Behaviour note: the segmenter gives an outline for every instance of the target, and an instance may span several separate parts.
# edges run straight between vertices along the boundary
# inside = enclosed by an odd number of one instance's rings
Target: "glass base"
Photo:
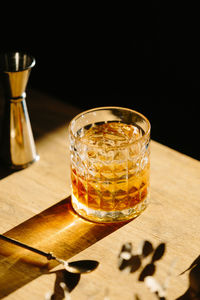
[[[79,215],[88,220],[101,223],[108,222],[120,222],[129,220],[134,218],[141,214],[146,208],[148,204],[148,196],[141,202],[136,205],[135,206],[128,209],[125,209],[121,211],[109,211],[97,210],[90,208],[83,204],[79,202],[78,201],[76,197],[72,193],[72,205],[74,209]]]

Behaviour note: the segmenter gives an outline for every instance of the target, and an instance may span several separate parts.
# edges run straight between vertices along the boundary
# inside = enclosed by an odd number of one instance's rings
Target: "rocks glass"
[[[149,170],[150,166],[149,157],[150,124],[146,117],[139,113],[130,109],[118,107],[98,107],[84,112],[76,116],[71,122],[69,126],[71,165],[72,205],[77,213],[86,219],[97,222],[112,222],[129,220],[139,215],[147,206],[149,199]]]

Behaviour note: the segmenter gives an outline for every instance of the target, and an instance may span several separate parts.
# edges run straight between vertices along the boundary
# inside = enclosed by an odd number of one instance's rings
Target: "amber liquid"
[[[73,194],[72,198],[76,210],[79,210],[81,215],[86,215],[90,219],[96,220],[109,221],[109,212],[111,220],[113,214],[117,220],[124,219],[136,216],[142,208],[137,205],[143,203],[147,196],[149,183],[149,168],[148,151],[146,150],[140,154],[141,146],[133,142],[138,140],[144,134],[138,127],[117,122],[96,124],[86,130],[79,132],[79,143],[84,145],[85,149],[82,154],[82,162],[79,155],[74,155],[74,160],[71,166],[71,178]]]

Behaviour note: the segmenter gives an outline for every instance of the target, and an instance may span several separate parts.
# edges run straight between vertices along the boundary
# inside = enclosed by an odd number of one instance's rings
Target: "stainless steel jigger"
[[[26,54],[18,52],[11,52],[13,53],[0,54],[0,68],[2,75],[2,79],[5,95],[5,106],[0,149],[0,157],[2,161],[14,169],[21,169],[25,168],[30,164],[38,160],[39,156],[37,155],[29,117],[26,102],[26,94],[25,92],[31,69],[35,64],[35,59],[32,57]]]

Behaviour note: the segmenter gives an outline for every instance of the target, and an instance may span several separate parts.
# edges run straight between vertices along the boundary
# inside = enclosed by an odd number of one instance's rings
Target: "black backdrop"
[[[84,109],[100,106],[113,105],[128,107],[142,112],[150,119],[152,126],[152,138],[195,158],[200,159],[199,142],[199,74],[200,61],[199,50],[199,21],[198,10],[193,3],[169,4],[164,4],[159,1],[141,2],[140,7],[121,3],[108,6],[108,3],[82,4],[71,5],[65,3],[61,6],[56,3],[48,4],[48,9],[37,6],[24,7],[23,18],[13,11],[15,18],[9,18],[9,26],[2,25],[1,38],[1,51],[8,51],[15,50],[28,52],[36,57],[36,65],[31,74],[29,86],[42,90],[72,104]]]

